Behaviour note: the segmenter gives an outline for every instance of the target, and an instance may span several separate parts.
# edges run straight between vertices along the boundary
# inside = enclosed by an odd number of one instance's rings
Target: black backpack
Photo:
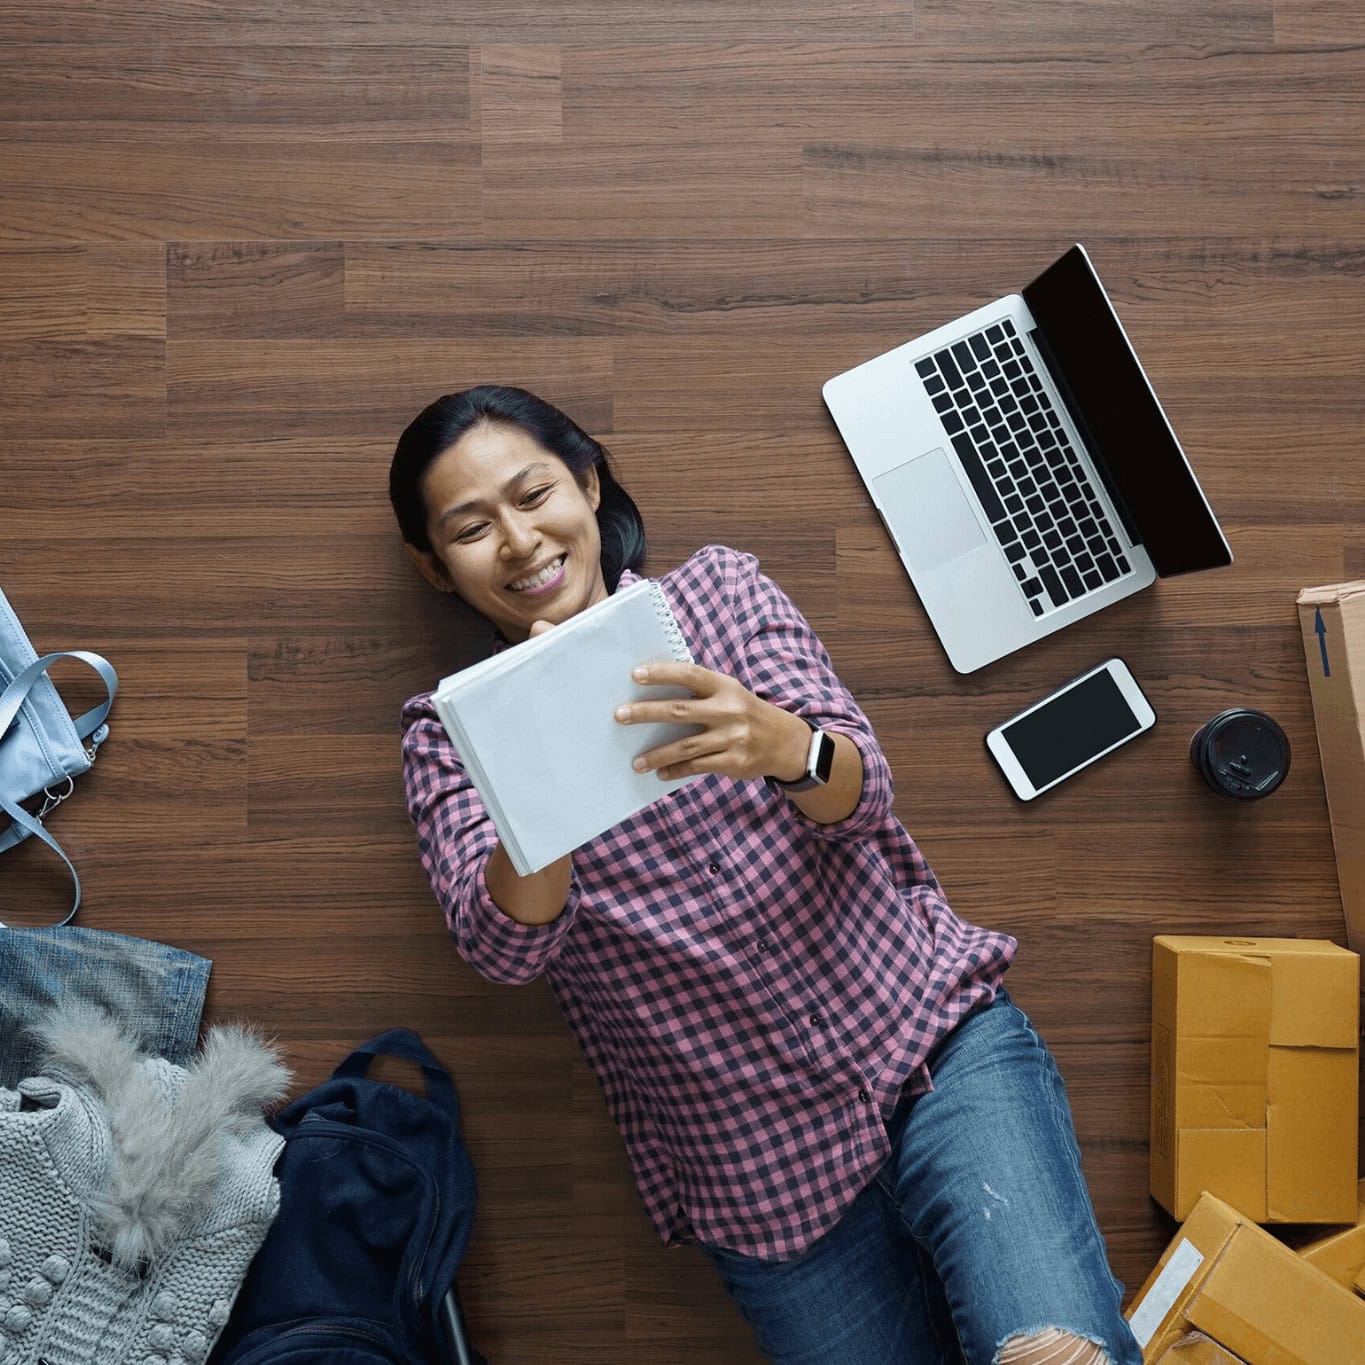
[[[460,1132],[458,1096],[451,1078],[414,1032],[399,1028],[383,1033],[350,1053],[326,1082],[269,1120],[287,1141],[275,1168],[281,1187],[281,1210],[250,1268],[209,1365],[410,1365],[414,1362],[488,1365],[466,1342],[454,1278],[471,1232],[475,1200],[474,1170]],[[405,1058],[421,1066],[427,1090],[425,1097],[365,1076],[377,1054]]]

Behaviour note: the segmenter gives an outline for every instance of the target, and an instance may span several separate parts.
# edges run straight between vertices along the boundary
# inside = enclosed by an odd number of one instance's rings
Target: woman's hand
[[[635,760],[636,771],[656,770],[660,779],[668,780],[705,773],[718,773],[740,780],[771,776],[792,782],[803,775],[810,743],[810,728],[801,718],[755,696],[736,679],[690,663],[663,662],[644,665],[633,672],[634,680],[649,685],[681,685],[694,693],[691,698],[633,702],[616,708],[616,720],[625,724],[660,722],[700,726],[700,732],[649,751]]]

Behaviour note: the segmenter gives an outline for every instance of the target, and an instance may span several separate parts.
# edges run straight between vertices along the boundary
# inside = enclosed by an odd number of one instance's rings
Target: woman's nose
[[[508,518],[504,527],[504,542],[511,556],[517,558],[525,557],[534,547],[537,541],[537,535],[531,521],[519,513],[513,513]]]

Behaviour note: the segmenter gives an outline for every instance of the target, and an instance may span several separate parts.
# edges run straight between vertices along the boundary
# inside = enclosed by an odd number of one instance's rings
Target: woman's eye
[[[544,500],[553,489],[554,485],[545,485],[529,491],[523,495],[520,501],[520,506],[524,507],[535,506]],[[486,529],[487,523],[476,523],[461,530],[454,538],[456,543],[468,541],[475,539]]]

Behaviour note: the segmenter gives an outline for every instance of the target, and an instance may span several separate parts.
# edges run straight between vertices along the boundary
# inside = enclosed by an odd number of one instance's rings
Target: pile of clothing
[[[272,1172],[285,1142],[265,1123],[262,1108],[283,1098],[290,1078],[272,1049],[245,1028],[214,1027],[187,1067],[145,1053],[109,1015],[81,1002],[48,1010],[30,1029],[43,1053],[39,1073],[0,1090],[0,1359],[9,1365],[33,1362],[204,1361],[227,1321],[238,1290],[280,1207],[279,1183]]]
[[[356,1048],[323,1084],[279,1110],[291,1079],[275,1050],[249,1027],[212,1027],[197,1047],[209,962],[165,945],[64,925],[46,929],[0,929],[0,1361],[2,1365],[401,1365],[417,1360],[485,1365],[466,1340],[454,1279],[473,1227],[474,1172],[461,1132],[458,1095],[448,1073],[411,1030],[392,1028]],[[370,1062],[383,1055],[404,1057],[423,1072],[425,1094],[368,1078]]]

